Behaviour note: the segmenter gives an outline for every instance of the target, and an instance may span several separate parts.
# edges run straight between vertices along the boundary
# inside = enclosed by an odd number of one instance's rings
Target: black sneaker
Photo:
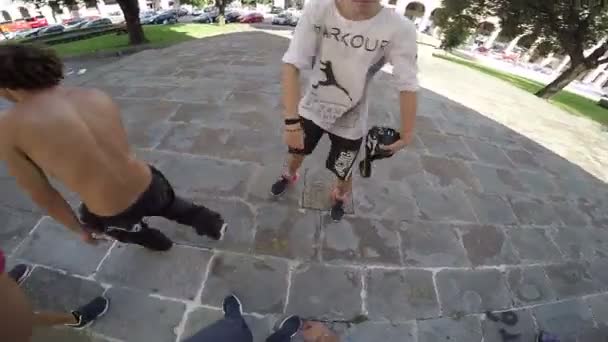
[[[202,236],[204,235],[214,240],[219,241],[223,239],[228,226],[220,214],[209,209],[203,206],[197,205],[197,210],[199,211],[195,215],[196,218],[192,224],[193,229],[194,228],[198,235]]]
[[[280,324],[277,332],[283,336],[287,336],[292,337],[296,335],[302,326],[302,321],[300,317],[295,315],[291,315],[284,319]]]
[[[31,267],[28,265],[22,264],[18,264],[20,265],[17,265],[8,272],[9,277],[15,281],[18,285],[21,285],[29,276],[31,272]]]
[[[240,300],[236,295],[232,294],[232,295],[226,297],[223,302],[223,310],[225,318],[242,318],[243,311],[242,304]]]
[[[271,190],[271,194],[276,197],[281,196],[288,189],[289,185],[294,183],[298,180],[299,176],[296,174],[297,175],[291,177],[289,180],[289,176],[283,175],[272,185]]]
[[[331,208],[330,215],[333,221],[337,222],[341,221],[345,213],[344,206],[344,202],[339,200],[336,200],[334,205]]]
[[[109,300],[101,296],[94,299],[90,302],[74,311],[72,313],[76,319],[77,323],[73,324],[67,324],[65,325],[76,329],[83,329],[91,323],[102,316],[106,313],[109,307]]]

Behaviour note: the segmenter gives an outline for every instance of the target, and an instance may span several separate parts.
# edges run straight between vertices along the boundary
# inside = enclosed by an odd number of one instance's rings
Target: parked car
[[[251,13],[241,17],[239,21],[242,23],[260,23],[264,21],[264,17],[262,14],[258,13]]]
[[[41,36],[43,35],[60,33],[65,31],[65,27],[63,25],[59,24],[53,24],[55,25],[50,25],[46,27],[42,28],[38,31],[37,36]]]
[[[39,31],[43,28],[33,28],[35,29],[24,30],[19,32],[15,35],[15,39],[28,38],[36,37],[38,35],[38,31]]]
[[[89,21],[88,21],[79,28],[83,29],[86,29],[100,27],[111,25],[113,24],[111,20],[108,18],[100,18],[102,19],[97,19]]]
[[[170,24],[174,24],[178,22],[178,17],[176,13],[172,11],[167,11],[151,17],[144,19],[142,22],[143,25],[149,25]]]
[[[124,14],[120,11],[117,11],[109,13],[107,17],[111,20],[113,24],[119,24],[124,22],[125,21]]]
[[[273,6],[272,7],[270,11],[271,14],[279,14],[283,12],[283,9],[281,7]]]
[[[210,17],[207,13],[203,13],[199,15],[193,20],[193,22],[198,23],[204,23],[206,24],[215,22],[214,21],[214,19]]]
[[[32,28],[38,28],[45,27],[49,25],[47,20],[44,16],[40,15],[37,16],[24,19],[29,25]]]
[[[189,12],[186,8],[180,7],[182,8],[177,9],[177,13],[179,17],[181,17],[185,16],[189,14]]]
[[[74,18],[64,19],[61,23],[65,26],[69,26],[84,22],[94,20],[102,18],[98,16],[88,16],[84,17]]]
[[[225,19],[226,23],[232,23],[239,22],[239,21],[242,16],[242,14],[238,11],[230,11],[225,14]],[[219,14],[215,19],[214,21],[217,22],[219,17]]]
[[[284,12],[274,16],[272,20],[272,24],[275,25],[290,25],[292,15],[290,13]]]

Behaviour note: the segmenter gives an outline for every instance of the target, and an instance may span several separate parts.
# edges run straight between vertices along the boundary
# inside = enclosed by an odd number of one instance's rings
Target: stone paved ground
[[[326,218],[327,198],[323,189],[329,177],[321,167],[327,142],[305,164],[304,180],[281,202],[270,200],[267,193],[283,161],[279,113],[279,62],[288,40],[263,32],[251,32],[186,43],[163,50],[149,51],[130,56],[90,74],[85,84],[103,88],[116,97],[122,107],[126,126],[138,154],[161,169],[180,191],[222,212],[231,226],[224,242],[216,243],[195,236],[191,230],[159,219],[153,221],[180,244],[163,255],[109,241],[94,248],[83,244],[33,206],[2,168],[0,204],[0,246],[10,254],[12,263],[22,260],[37,265],[24,287],[38,309],[68,309],[104,292],[114,303],[106,316],[82,333],[64,330],[39,331],[36,341],[100,341],[158,342],[179,341],[220,316],[221,297],[233,290],[241,296],[257,341],[261,341],[279,317],[289,313],[336,322],[335,327],[350,341],[422,342],[451,341],[463,342],[530,341],[540,328],[555,332],[565,341],[604,342],[608,333],[608,262],[607,137],[598,126],[567,114],[501,82],[430,56],[430,51],[422,47],[420,55],[422,86],[414,146],[391,159],[378,163],[371,180],[356,179],[353,214],[337,225]],[[398,125],[397,93],[390,87],[390,75],[382,73],[372,85],[372,122]]]

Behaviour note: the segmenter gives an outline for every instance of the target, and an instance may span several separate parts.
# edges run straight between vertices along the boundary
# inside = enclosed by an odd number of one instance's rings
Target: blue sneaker
[[[284,319],[279,325],[277,332],[284,336],[294,337],[298,332],[301,328],[303,323],[300,317],[295,315],[291,315]]]
[[[232,294],[232,295],[226,297],[223,302],[223,310],[225,318],[242,318],[243,311],[242,304],[240,300],[236,295]]]

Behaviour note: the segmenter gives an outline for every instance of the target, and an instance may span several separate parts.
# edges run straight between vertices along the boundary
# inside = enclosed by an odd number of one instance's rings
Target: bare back
[[[102,92],[95,90],[72,88],[56,88],[43,94],[37,95],[30,101],[18,104],[9,114],[14,128],[12,140],[15,148],[24,154],[48,176],[62,182],[67,188],[76,193],[92,212],[104,216],[115,215],[128,208],[145,191],[151,180],[150,170],[144,162],[136,160],[129,147],[126,132],[122,124],[119,110],[110,98]]]

